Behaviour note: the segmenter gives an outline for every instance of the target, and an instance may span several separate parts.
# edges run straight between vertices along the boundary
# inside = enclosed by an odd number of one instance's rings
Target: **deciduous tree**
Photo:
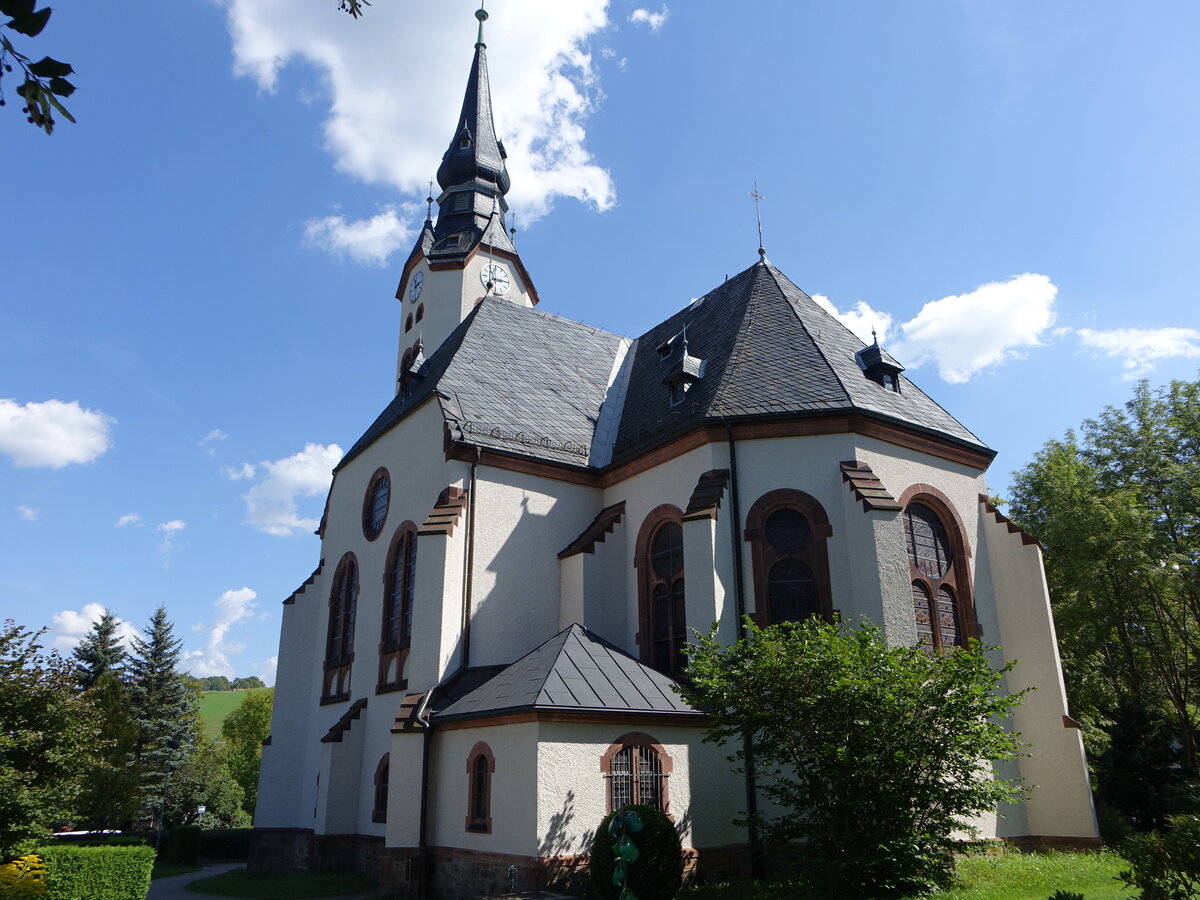
[[[267,738],[270,733],[274,688],[250,690],[243,698],[242,703],[222,722],[222,733],[227,749],[227,765],[232,776],[241,787],[244,795],[243,808],[252,817],[255,810],[263,741]]]
[[[1021,698],[1000,693],[1001,679],[1011,666],[995,669],[979,645],[944,655],[928,655],[919,647],[887,647],[874,625],[850,629],[814,618],[760,629],[747,620],[747,637],[724,646],[714,631],[689,647],[688,677],[680,691],[690,704],[709,710],[713,725],[704,740],[732,746],[734,762],[744,774],[743,737],[752,738],[759,789],[777,811],[760,814],[760,827],[770,842],[800,842],[792,856],[817,896],[855,898],[896,896],[947,882],[952,874],[951,852],[966,820],[1019,796],[1019,785],[996,776],[988,761],[1015,758],[1020,740],[1001,724]]]

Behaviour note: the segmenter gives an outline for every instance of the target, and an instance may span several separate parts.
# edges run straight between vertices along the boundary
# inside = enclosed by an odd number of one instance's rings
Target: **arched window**
[[[322,703],[326,703],[349,699],[350,670],[353,659],[353,650],[356,608],[359,586],[358,567],[353,553],[346,553],[336,571],[330,597],[322,698]]]
[[[420,303],[417,309],[415,321],[419,322],[423,319],[424,311],[424,304]]]
[[[473,832],[490,833],[492,829],[492,820],[490,814],[492,776],[495,771],[495,758],[490,748],[485,742],[477,742],[468,756],[467,768],[468,780],[468,812],[466,822],[466,829]]]
[[[617,811],[627,805],[647,805],[669,815],[669,800],[668,779],[672,769],[672,760],[660,744],[647,734],[634,732],[622,736],[615,741],[601,759],[600,767],[607,785],[607,812]]]
[[[779,489],[763,495],[752,506],[747,517],[745,539],[752,544],[756,618],[760,625],[802,620],[814,615],[830,618],[833,612],[830,596],[826,540],[832,534],[825,511],[816,500],[804,492],[788,489]]]
[[[969,637],[976,637],[980,634],[971,599],[967,547],[960,523],[948,498],[929,485],[914,485],[901,496],[902,516],[912,593],[913,611],[919,643],[930,653],[949,650],[964,645]]]
[[[404,328],[404,332],[408,332],[412,328],[414,319],[413,318],[413,314],[409,313],[406,319]]]
[[[686,642],[686,627],[682,515],[679,509],[670,505],[663,505],[652,511],[645,520],[639,533],[634,565],[639,571],[639,641],[641,662],[659,671],[673,675],[682,671],[685,661],[681,652]]]
[[[380,533],[386,520],[390,502],[390,477],[386,468],[380,467],[372,476],[364,496],[362,515],[362,525],[364,536],[369,540],[374,540]]]
[[[374,799],[372,817],[373,822],[382,823],[387,821],[387,808],[389,773],[390,764],[389,755],[385,753],[377,766],[374,779]]]
[[[384,599],[381,629],[379,675],[376,692],[381,693],[407,687],[404,669],[411,641],[417,540],[417,530],[414,523],[407,521],[399,526],[392,541],[384,576]]]

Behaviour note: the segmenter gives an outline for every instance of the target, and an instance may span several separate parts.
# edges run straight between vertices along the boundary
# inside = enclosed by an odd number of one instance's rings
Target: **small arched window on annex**
[[[378,764],[374,775],[374,798],[372,816],[372,822],[383,823],[387,822],[387,811],[390,759],[390,754],[385,753]]]
[[[411,521],[405,521],[397,529],[391,543],[383,578],[384,598],[379,650],[379,669],[376,694],[407,688],[405,669],[411,645],[417,538],[417,526]]]
[[[789,621],[802,621],[814,614],[831,621],[833,613],[826,542],[833,532],[821,503],[807,493],[793,489],[777,489],[760,496],[748,512],[744,537],[751,545],[755,603],[754,618],[760,627]]]
[[[347,553],[340,562],[335,572],[329,600],[329,612],[321,704],[344,701],[350,699],[350,681],[353,653],[356,608],[359,589],[359,572],[356,558],[353,553]]]
[[[969,561],[970,551],[961,520],[949,498],[937,488],[927,484],[914,484],[904,491],[900,498],[914,614],[919,642],[930,652],[947,652],[982,634],[976,617],[971,586]]]
[[[495,772],[495,758],[488,744],[484,742],[477,742],[468,755],[466,771],[468,776],[468,807],[465,830],[478,833],[492,833],[492,819],[490,814],[492,779]]]
[[[669,779],[673,766],[672,760],[663,747],[650,735],[639,732],[632,732],[619,737],[600,759],[600,769],[606,783],[606,811],[610,813],[629,805],[644,805],[653,807],[669,817]]]
[[[390,485],[390,476],[386,467],[380,467],[373,474],[364,495],[362,513],[362,527],[364,536],[371,541],[375,540],[382,530],[389,510],[391,494]]]
[[[682,511],[673,505],[663,504],[651,511],[643,522],[637,538],[634,563],[638,576],[639,626],[637,637],[641,661],[646,665],[665,674],[676,675],[682,671],[685,661],[682,653],[686,640]]]

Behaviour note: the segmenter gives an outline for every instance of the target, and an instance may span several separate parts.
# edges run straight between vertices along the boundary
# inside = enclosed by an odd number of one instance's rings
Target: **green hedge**
[[[196,866],[199,854],[202,832],[199,826],[191,825],[170,828],[164,831],[159,849],[159,856],[162,861],[185,866]]]
[[[145,846],[93,846],[53,845],[40,848],[37,852],[46,863],[48,888],[43,900],[145,900],[148,892],[155,855],[153,848]]]
[[[249,856],[252,828],[242,829],[211,829],[203,831],[200,839],[199,854],[204,860],[235,861],[246,861]]]

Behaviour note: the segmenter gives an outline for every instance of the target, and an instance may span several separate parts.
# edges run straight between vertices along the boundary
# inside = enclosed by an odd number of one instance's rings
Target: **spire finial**
[[[483,26],[484,22],[488,19],[489,15],[483,7],[483,2],[481,1],[481,7],[474,13],[479,23],[476,47],[487,47],[484,41]]]
[[[753,191],[749,194],[755,200],[759,242],[758,253],[760,257],[765,260],[766,256],[766,252],[763,239],[763,234],[761,212],[761,201],[767,198],[760,194],[757,187],[757,182],[755,181]]]
[[[515,234],[517,233],[516,220],[516,214],[514,210],[512,213],[509,231],[511,237],[511,241],[515,248]]]
[[[875,328],[873,325],[871,332],[873,338],[873,342],[874,346],[878,347],[878,342],[877,333]]]
[[[432,196],[432,178],[429,183],[429,192],[426,199],[427,205],[427,213],[426,224],[432,224],[432,206],[434,199]]]

